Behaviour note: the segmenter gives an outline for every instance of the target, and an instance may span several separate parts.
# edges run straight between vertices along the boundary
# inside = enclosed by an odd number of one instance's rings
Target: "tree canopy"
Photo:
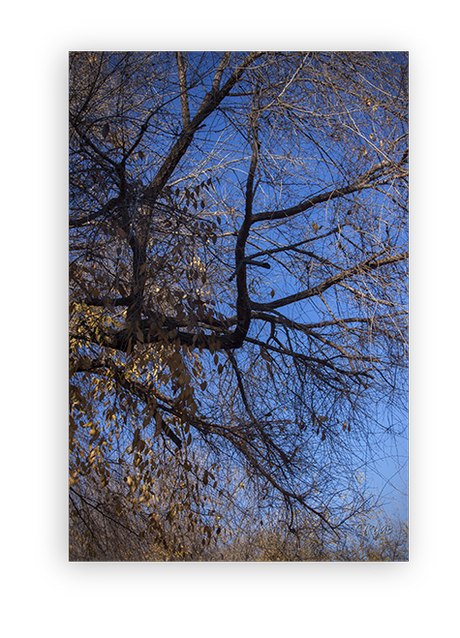
[[[70,54],[69,101],[70,472],[71,516],[82,523],[87,538],[101,544],[99,519],[106,517],[126,533],[149,534],[180,551],[183,535],[199,529],[204,543],[239,523],[238,513],[253,512],[254,517],[279,511],[294,534],[306,514],[329,533],[337,535],[349,519],[370,506],[358,476],[387,441],[405,429],[407,377],[408,149],[408,54],[398,52],[74,52]]]

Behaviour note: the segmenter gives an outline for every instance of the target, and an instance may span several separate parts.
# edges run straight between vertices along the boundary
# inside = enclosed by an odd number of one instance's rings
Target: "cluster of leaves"
[[[408,560],[408,524],[372,512],[353,518],[339,536],[329,536],[317,517],[299,512],[295,527],[286,519],[282,509],[265,509],[251,499],[251,494],[239,475],[225,476],[225,491],[228,498],[224,501],[216,489],[215,475],[205,474],[196,490],[183,490],[184,483],[190,480],[190,473],[200,472],[200,463],[191,463],[185,468],[170,462],[157,474],[157,495],[148,503],[135,496],[140,479],[120,470],[118,486],[113,482],[103,492],[100,486],[86,482],[84,498],[77,489],[71,488],[70,497],[73,504],[70,523],[70,560],[75,561],[169,561],[220,562],[224,561],[265,562],[403,562]],[[190,509],[189,493],[195,494]],[[216,477],[222,468],[216,468]]]

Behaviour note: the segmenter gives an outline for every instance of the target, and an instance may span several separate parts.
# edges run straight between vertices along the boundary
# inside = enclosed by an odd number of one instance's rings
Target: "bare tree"
[[[247,476],[247,489],[258,495],[258,504],[282,502],[292,529],[300,507],[317,516],[328,529],[338,529],[346,517],[368,506],[356,486],[356,472],[403,423],[397,419],[405,407],[407,352],[408,61],[406,53],[298,52],[157,53],[77,52],[70,55],[70,316],[71,482],[77,491],[85,476],[96,474],[106,486],[117,460],[130,458],[137,477],[132,499],[160,489],[155,476],[165,449],[186,473],[195,470],[194,484],[223,493],[218,468],[228,464]]]

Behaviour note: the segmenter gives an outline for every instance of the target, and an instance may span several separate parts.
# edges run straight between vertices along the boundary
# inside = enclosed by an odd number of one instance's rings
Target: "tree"
[[[407,368],[408,112],[407,57],[405,53],[264,52],[190,53],[75,52],[70,54],[70,464],[73,514],[83,516],[83,499],[93,502],[86,516],[104,500],[122,463],[126,496],[122,509],[147,510],[160,494],[164,472],[188,518],[210,537],[219,528],[205,504],[230,496],[223,483],[233,467],[260,508],[283,506],[292,530],[299,511],[307,511],[336,533],[350,515],[368,507],[354,475],[392,434],[403,430]]]

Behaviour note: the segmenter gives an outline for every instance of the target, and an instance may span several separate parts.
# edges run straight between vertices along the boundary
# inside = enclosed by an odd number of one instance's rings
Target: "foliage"
[[[323,532],[336,537],[351,517],[371,509],[355,475],[392,437],[404,433],[407,371],[407,114],[407,56],[403,53],[266,53],[262,52],[194,53],[75,52],[70,54],[70,267],[70,489],[72,545],[77,556],[117,557],[129,537],[138,538],[130,548],[133,560],[148,560],[143,539],[153,534],[157,546],[178,560],[196,559],[224,537],[221,520],[228,517],[228,533],[234,535],[247,512],[280,513],[291,531],[301,529],[305,516],[313,517]]]

